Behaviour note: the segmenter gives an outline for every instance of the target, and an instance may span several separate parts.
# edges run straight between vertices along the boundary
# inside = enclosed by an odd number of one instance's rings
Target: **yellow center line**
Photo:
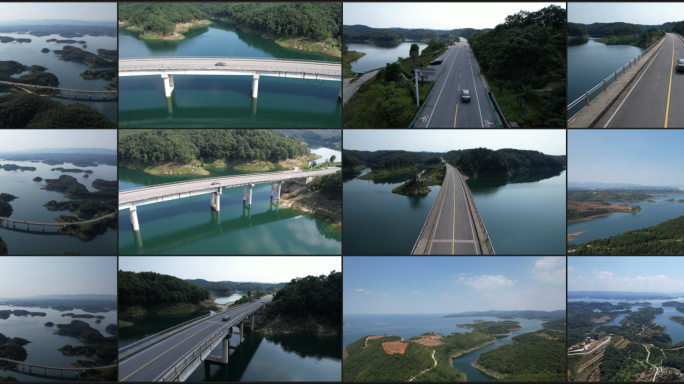
[[[456,109],[454,121],[454,128],[456,128],[456,122],[457,114],[458,106],[458,102],[456,105]]]
[[[459,83],[458,90],[459,92],[460,90],[460,85]]]
[[[664,128],[667,128],[668,122],[669,107],[672,79],[672,75],[674,63],[674,38],[672,39],[673,43],[672,63],[671,70],[670,83],[669,85],[668,96],[666,112]]]
[[[455,191],[456,190],[455,183],[455,178],[452,178],[453,181],[454,179],[454,210],[453,225],[452,236],[452,240],[455,240],[455,215],[456,211],[455,208],[456,204]],[[455,241],[452,241],[452,255],[454,255]]]

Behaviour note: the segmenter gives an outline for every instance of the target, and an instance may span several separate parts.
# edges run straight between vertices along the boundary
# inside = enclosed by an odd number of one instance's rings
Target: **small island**
[[[54,323],[52,322],[47,322],[43,325],[45,326],[49,326],[50,327],[54,326]]]
[[[684,316],[670,316],[672,317],[668,317],[668,319],[678,323],[684,325]]]
[[[42,177],[34,177],[36,178],[32,179],[33,181],[40,182],[43,180]]]
[[[446,175],[446,166],[440,161],[440,163],[429,165],[421,175],[416,169],[412,170],[410,178],[403,184],[393,189],[391,193],[395,193],[405,195],[427,194],[433,190],[428,187],[431,185],[441,185]]]
[[[75,61],[84,63],[89,67],[117,67],[118,64],[117,60],[107,60],[99,56],[76,47],[70,46],[65,46],[60,50],[53,50],[53,52],[59,55],[59,60],[68,61]]]
[[[76,40],[68,39],[64,40],[54,39],[49,39],[45,41],[48,42],[54,42],[60,44],[85,44],[88,42],[81,40]]]
[[[50,49],[46,48],[41,49],[41,52],[44,53],[49,53],[50,51]]]
[[[180,40],[185,39],[184,34],[193,29],[205,27],[211,24],[206,14],[195,7],[190,3],[121,3],[118,9],[119,27],[138,33],[138,38],[152,40]]]
[[[55,326],[59,329],[55,331],[52,334],[67,335],[79,338],[79,341],[83,343],[112,344],[116,344],[117,340],[116,337],[105,337],[97,330],[91,327],[83,321],[79,320],[74,320],[68,324],[58,324]]]

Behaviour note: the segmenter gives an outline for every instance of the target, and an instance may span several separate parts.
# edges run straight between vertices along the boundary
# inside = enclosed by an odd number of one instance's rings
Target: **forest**
[[[568,21],[567,26],[567,32],[569,37],[589,37],[589,32],[583,27],[577,24]]]
[[[609,205],[614,202],[620,201],[629,203],[630,202],[636,202],[648,200],[652,197],[645,193],[637,192],[639,191],[632,192],[624,190],[612,189],[606,190],[592,190],[588,191],[576,190],[568,190],[567,195],[567,200],[598,203],[604,205]]]
[[[48,36],[52,34],[57,34],[63,37],[83,37],[84,35],[95,36],[101,36],[116,37],[117,23],[113,22],[102,25],[20,25],[0,26],[0,33],[5,32],[16,32],[20,33],[24,32],[37,37]]]
[[[205,129],[161,130],[121,130],[119,136],[119,143],[118,152],[120,161],[136,164],[159,163],[170,161],[185,163],[204,158],[209,158],[271,160],[277,161],[295,158],[309,153],[307,146],[302,142],[281,136],[264,130],[245,129],[239,130]]]
[[[42,205],[51,211],[57,211],[68,210],[79,215],[88,215],[93,216],[99,213],[106,214],[117,211],[117,198],[106,202],[103,202],[95,200],[74,200],[60,201],[52,200]]]
[[[60,58],[58,59],[65,61],[75,61],[84,63],[89,67],[118,67],[118,59],[108,60],[92,53],[73,46],[65,46],[60,50],[53,50],[54,53],[59,54]]]
[[[227,284],[220,282],[213,282],[204,286],[208,291],[212,294],[223,296],[227,296],[231,295],[235,293],[235,289],[231,286]]]
[[[92,186],[100,190],[96,192],[90,192],[84,185],[79,183],[74,177],[67,175],[62,175],[55,179],[44,179],[47,185],[46,185],[40,189],[53,190],[64,192],[65,197],[80,198],[113,199],[118,198],[118,187],[116,181],[107,181],[100,179],[93,180]]]
[[[342,299],[342,272],[332,271],[329,275],[309,276],[293,279],[277,291],[269,306],[269,310],[275,313],[295,318],[308,317],[312,315],[324,318],[335,325],[341,323]]]
[[[13,211],[13,207],[8,203],[17,198],[16,196],[9,194],[4,193],[0,193],[0,216],[3,217],[10,217]]]
[[[478,31],[470,37],[469,42],[472,50],[506,119],[510,122],[517,122],[520,127],[566,127],[566,64],[567,60],[566,43],[566,10],[556,5],[551,5],[536,12],[521,11],[507,17],[505,23],[497,25],[492,31]]]
[[[120,270],[118,273],[118,296],[119,304],[126,307],[135,306],[141,306],[146,307],[163,304],[188,303],[197,304],[210,298],[210,293],[207,289],[194,284],[172,276],[160,274],[153,272],[129,272]]]
[[[165,35],[171,35],[175,30],[177,23],[186,23],[197,20],[204,20],[208,18],[206,14],[193,6],[189,3],[169,3],[159,2],[135,3],[123,2],[119,4],[119,10],[118,19],[122,22],[126,22],[142,29],[143,34],[150,32]]]
[[[312,142],[335,144],[336,147],[339,147],[341,142],[341,129],[270,129],[269,131],[283,136],[297,139]]]
[[[336,173],[321,176],[314,179],[309,185],[309,191],[314,192],[320,190],[327,198],[333,200],[337,199],[341,199],[342,193],[342,172],[334,172]]]
[[[66,105],[48,98],[26,93],[0,95],[0,128],[71,128],[75,127],[90,128],[117,128],[118,124],[113,122],[95,110],[85,105],[78,103]]]
[[[99,331],[93,328],[86,322],[79,320],[73,320],[68,324],[54,324],[59,329],[53,332],[54,334],[63,335],[67,335],[79,338],[79,341],[83,343],[96,344],[117,344],[117,336],[105,337]]]
[[[400,33],[397,32],[390,29],[374,29],[367,32],[359,34],[355,34],[355,32],[348,30],[345,31],[344,43],[348,43],[362,42],[367,43],[387,42],[398,41],[402,41],[406,40],[406,37]]]
[[[487,176],[511,176],[513,172],[540,169],[547,169],[562,170],[565,166],[562,161],[552,156],[546,155],[538,151],[507,149],[502,149],[495,151],[484,148],[478,148],[465,151],[455,160],[451,160],[451,164],[458,168],[461,173],[470,177]]]

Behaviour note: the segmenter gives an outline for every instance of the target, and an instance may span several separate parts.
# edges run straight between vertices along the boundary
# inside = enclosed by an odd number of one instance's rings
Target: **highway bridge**
[[[417,128],[497,128],[498,124],[486,92],[486,88],[479,73],[479,67],[467,40],[461,37],[461,41],[454,44],[443,54],[439,58],[443,59],[442,64],[436,65],[437,73],[441,70],[442,74],[412,127]],[[464,89],[470,91],[471,102],[461,102],[461,93]]]
[[[171,96],[175,88],[173,79],[173,75],[215,75],[252,76],[252,98],[258,98],[258,84],[260,76],[269,76],[319,80],[342,81],[342,71],[341,62],[315,61],[288,59],[242,58],[218,57],[148,57],[146,58],[127,58],[119,60],[119,77],[130,76],[160,75],[164,82],[165,94],[167,98]],[[225,63],[225,66],[216,66],[220,62]]]
[[[92,98],[92,94],[102,94],[102,98],[105,100],[115,101],[119,90],[111,91],[100,91],[71,89],[67,88],[44,86],[36,85],[3,81],[0,81],[0,83],[24,87],[37,88],[49,89],[56,90],[63,96],[64,91],[68,92],[66,98],[69,98],[70,92],[74,92],[74,98],[77,98],[78,93],[88,94],[90,100]],[[106,99],[106,94],[113,94],[115,99]]]
[[[46,226],[57,226],[59,232],[59,227],[65,226],[73,224],[84,224],[98,221],[111,216],[118,212],[114,212],[98,218],[85,221],[71,222],[61,222],[53,223],[55,222],[48,223],[27,221],[25,220],[13,219],[4,217],[0,217],[0,222],[5,221],[12,222],[14,228],[16,228],[16,223],[25,224],[27,225],[27,230],[30,230],[30,225],[42,226],[43,232],[44,232]]]
[[[249,206],[252,201],[252,189],[254,185],[264,183],[271,183],[271,197],[277,192],[276,197],[279,201],[282,182],[295,179],[306,179],[307,183],[316,177],[334,173],[342,169],[337,167],[333,168],[302,172],[285,171],[254,174],[246,174],[234,176],[207,178],[149,186],[119,191],[119,210],[128,209],[134,231],[140,231],[137,215],[137,206],[190,197],[205,194],[210,194],[210,205],[215,211],[220,211],[220,197],[223,188],[243,186],[243,203],[249,198]],[[246,189],[249,185],[249,195]]]
[[[185,381],[200,364],[205,361],[227,365],[229,357],[229,339],[234,335],[239,335],[240,344],[244,338],[244,326],[247,321],[251,321],[252,329],[254,329],[254,314],[263,310],[266,304],[272,300],[272,296],[267,296],[250,303],[228,310],[183,326],[173,333],[123,356],[120,352],[119,375],[119,380],[131,382],[156,381]],[[221,355],[214,355],[210,353],[221,344]],[[225,316],[230,316],[230,320],[226,321],[221,320]],[[233,332],[233,327],[239,327],[239,332]]]
[[[117,365],[104,366],[98,367],[89,367],[85,368],[77,367],[57,367],[38,364],[29,363],[22,361],[11,360],[11,359],[0,357],[0,359],[5,361],[10,362],[16,365],[14,369],[18,371],[26,372],[26,368],[28,367],[28,373],[34,373],[33,371],[35,368],[37,374],[41,368],[43,371],[43,375],[47,377],[48,370],[53,371],[60,371],[60,377],[62,377],[64,371],[70,372],[71,371],[76,372],[76,377],[78,377],[78,372],[81,371],[95,370],[99,369],[116,368]]]

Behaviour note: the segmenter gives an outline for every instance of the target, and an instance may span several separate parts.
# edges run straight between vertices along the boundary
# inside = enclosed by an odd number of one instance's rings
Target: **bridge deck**
[[[25,365],[33,367],[48,369],[57,370],[77,371],[84,370],[89,370],[102,369],[118,367],[118,365],[114,365],[99,367],[86,367],[82,368],[76,367],[56,367],[37,364],[28,363],[21,361],[12,360],[7,358],[0,357],[0,360],[5,360],[17,364]]]
[[[38,225],[55,226],[59,226],[73,224],[82,224],[94,222],[101,220],[105,218],[113,215],[118,212],[114,212],[107,215],[98,218],[85,221],[72,222],[68,223],[48,223],[36,222],[14,219],[4,217],[0,217],[0,221],[3,220],[10,221],[18,223],[23,223],[31,225]]]
[[[87,90],[72,89],[56,87],[44,86],[30,84],[11,82],[4,81],[0,81],[0,83],[22,86],[34,88],[49,88],[59,90],[63,90],[79,92],[88,93],[118,93],[118,90],[112,91]]]
[[[149,58],[145,59],[119,60],[119,73],[139,71],[160,70],[164,71],[171,70],[193,70],[232,71],[230,70],[247,71],[286,72],[298,72],[314,74],[321,74],[341,76],[342,72],[341,63],[329,62],[322,62],[294,61],[271,59],[246,59],[224,58]],[[219,62],[224,62],[226,66],[215,66]]]

